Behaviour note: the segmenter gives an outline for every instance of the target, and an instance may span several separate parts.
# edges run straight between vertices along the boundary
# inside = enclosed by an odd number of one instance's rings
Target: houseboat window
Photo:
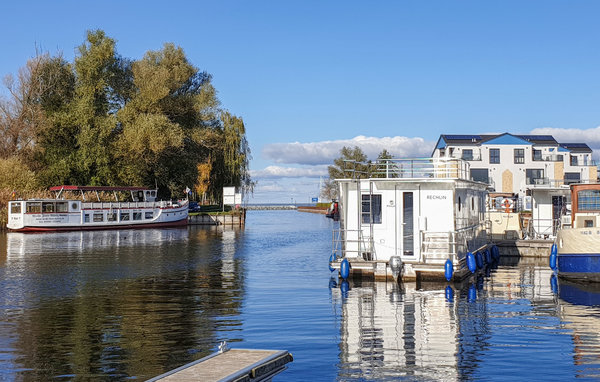
[[[514,149],[514,163],[517,164],[523,164],[525,155],[524,154],[524,149]]]
[[[458,200],[458,211],[461,211],[461,206],[462,208],[461,203],[461,198],[459,195]]]
[[[578,192],[578,199],[577,206],[578,210],[583,211],[596,211],[600,210],[600,190],[582,190]]]
[[[145,219],[153,219],[153,212],[145,212]]]
[[[109,212],[108,214],[107,212],[107,221],[116,221],[117,219],[117,213],[113,212]]]
[[[585,229],[586,228],[594,227],[593,220],[588,220],[587,218],[584,222]]]
[[[155,191],[151,191],[151,196],[154,197],[156,196],[156,192]]]
[[[21,212],[21,203],[19,202],[14,202],[9,204],[12,206],[10,210],[12,214],[20,214]]]
[[[489,150],[489,160],[490,164],[499,164],[500,162],[500,149],[495,148],[493,148]]]
[[[84,221],[85,223],[89,223],[90,221],[90,214],[84,214]]]
[[[134,212],[133,215],[133,220],[142,220],[142,213],[140,212]]]
[[[121,212],[120,217],[120,221],[128,221],[130,220],[130,216],[129,212]]]
[[[103,222],[104,218],[103,217],[103,213],[94,213],[93,216],[93,221],[96,222]]]
[[[381,195],[368,195],[362,195],[362,223],[367,224],[381,224]]]
[[[52,202],[43,202],[42,205],[42,212],[45,213],[53,213],[54,211],[54,203]]]
[[[56,212],[60,213],[64,213],[68,212],[68,202],[57,202],[56,205]]]
[[[39,202],[27,202],[26,205],[26,212],[29,213],[41,213],[41,203]]]
[[[544,170],[542,169],[526,169],[526,184],[543,184],[544,178]]]

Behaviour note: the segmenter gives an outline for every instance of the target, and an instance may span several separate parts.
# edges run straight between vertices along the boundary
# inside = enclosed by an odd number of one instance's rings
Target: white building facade
[[[516,135],[505,133],[497,135],[441,135],[432,154],[432,158],[460,158],[470,163],[471,179],[488,183],[495,192],[510,193],[522,197],[530,193],[527,191],[537,187],[554,188],[576,183],[595,183],[597,179],[597,169],[592,157],[592,150],[584,143],[559,143],[551,135]]]

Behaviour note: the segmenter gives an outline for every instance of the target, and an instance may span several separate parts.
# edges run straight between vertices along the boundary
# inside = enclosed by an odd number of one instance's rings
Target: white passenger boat
[[[347,179],[337,179],[339,197],[340,229],[334,231],[333,245],[334,252],[330,261],[330,269],[339,269],[344,279],[349,273],[373,275],[377,279],[399,277],[405,280],[433,278],[458,280],[475,271],[471,264],[476,256],[478,268],[493,254],[496,259],[499,253],[490,244],[486,227],[486,208],[487,184],[470,180],[469,164],[459,159],[424,158],[420,159],[387,160],[373,164],[347,162]]]
[[[600,282],[600,184],[573,184],[571,188],[571,214],[562,217],[562,224],[557,236],[550,261],[551,267],[557,271],[558,276],[583,281]]]
[[[187,224],[188,212],[188,201],[156,201],[157,190],[140,187],[108,187],[86,186],[56,186],[49,190],[56,192],[56,199],[34,199],[9,201],[7,228],[12,231],[29,232],[60,231],[162,227],[177,226]],[[86,196],[93,192],[97,196],[99,192],[112,192],[115,197],[115,202],[104,202],[100,201],[92,202],[86,201]],[[75,192],[80,192],[83,200],[61,198],[64,191]],[[117,192],[128,192],[131,196],[131,201],[118,201]]]

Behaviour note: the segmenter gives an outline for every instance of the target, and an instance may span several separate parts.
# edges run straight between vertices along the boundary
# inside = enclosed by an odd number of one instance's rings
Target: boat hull
[[[600,282],[600,231],[596,228],[572,228],[570,229],[563,229],[558,232],[557,241],[557,273],[559,277],[575,280],[593,282]]]
[[[54,226],[56,227],[48,226],[43,227],[41,226],[27,226],[17,229],[10,229],[11,232],[51,232],[74,231],[108,230],[123,229],[134,229],[157,228],[163,228],[183,226],[187,225],[188,221],[187,215],[185,218],[176,221],[160,222],[149,223],[129,224],[99,225],[88,225],[84,226],[80,225],[72,226]]]

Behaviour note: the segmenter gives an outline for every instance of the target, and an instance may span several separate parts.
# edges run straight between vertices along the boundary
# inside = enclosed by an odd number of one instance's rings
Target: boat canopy
[[[143,187],[111,186],[84,186],[63,185],[59,186],[52,186],[49,190],[57,193],[56,198],[59,199],[63,191],[80,192],[84,201],[86,200],[85,193],[94,191],[99,202],[100,198],[97,192],[112,192],[116,201],[119,201],[117,192],[129,192],[133,201],[143,201],[152,202],[156,201],[157,194],[157,190]]]

